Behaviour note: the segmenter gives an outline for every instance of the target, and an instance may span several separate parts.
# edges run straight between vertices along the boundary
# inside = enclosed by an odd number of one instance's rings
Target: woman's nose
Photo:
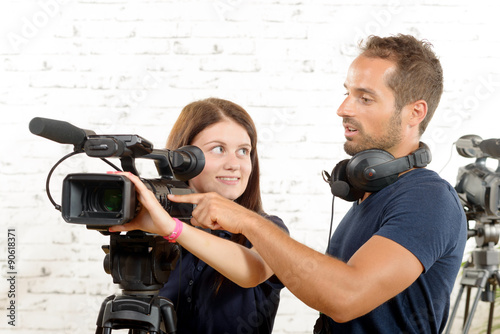
[[[240,168],[240,163],[238,159],[235,155],[229,155],[227,158],[227,159],[224,166],[226,169],[233,170],[239,170]]]

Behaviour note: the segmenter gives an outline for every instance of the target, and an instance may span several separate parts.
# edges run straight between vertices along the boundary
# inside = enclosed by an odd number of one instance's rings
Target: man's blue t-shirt
[[[342,220],[332,237],[328,253],[346,263],[358,249],[374,235],[379,235],[394,241],[406,248],[418,258],[424,267],[424,271],[412,285],[395,297],[363,316],[346,323],[337,323],[329,319],[334,333],[439,333],[445,328],[450,304],[450,294],[454,285],[462,260],[467,234],[467,224],[463,208],[453,187],[434,172],[427,169],[416,169],[400,176],[397,181],[376,193],[372,194],[359,205],[356,201]]]

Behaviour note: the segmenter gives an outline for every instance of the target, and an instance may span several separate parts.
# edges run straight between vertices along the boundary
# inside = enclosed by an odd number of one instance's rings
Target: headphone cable
[[[332,196],[331,216],[330,222],[330,226],[329,230],[327,246],[326,252],[328,255],[328,251],[329,251],[332,234],[333,225],[334,211],[334,202],[335,196]]]

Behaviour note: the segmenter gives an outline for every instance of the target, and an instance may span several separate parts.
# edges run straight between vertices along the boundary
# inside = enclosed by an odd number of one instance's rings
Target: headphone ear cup
[[[354,156],[350,160],[346,167],[347,178],[352,187],[362,190],[365,192],[376,192],[393,183],[397,180],[399,174],[393,174],[379,179],[373,180],[368,179],[372,173],[376,172],[366,167],[374,166],[394,160],[394,156],[386,151],[377,149],[370,149],[358,153]]]
[[[350,184],[347,176],[347,172],[346,168],[350,160],[346,159],[339,162],[334,168],[332,172],[330,183],[331,190],[333,195],[337,197],[341,198],[347,201],[356,201],[364,195],[364,191],[355,188]]]

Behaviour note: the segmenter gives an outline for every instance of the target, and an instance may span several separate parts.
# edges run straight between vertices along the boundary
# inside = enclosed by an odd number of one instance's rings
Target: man
[[[439,333],[445,328],[450,302],[450,294],[461,263],[466,239],[466,222],[464,213],[453,187],[432,171],[422,168],[414,168],[399,175],[395,182],[376,192],[366,192],[353,205],[332,237],[328,255],[319,253],[296,241],[268,221],[214,194],[198,194],[170,197],[174,201],[185,201],[198,204],[193,213],[192,223],[215,229],[220,228],[245,235],[279,278],[292,293],[308,305],[322,313],[322,332],[347,333]],[[350,66],[345,83],[346,97],[336,113],[343,119],[346,141],[345,150],[350,156],[369,149],[383,149],[397,158],[406,156],[419,148],[419,141],[437,106],[443,89],[442,69],[438,60],[428,44],[405,34],[392,37],[382,38],[373,36],[365,43],[361,53]]]

